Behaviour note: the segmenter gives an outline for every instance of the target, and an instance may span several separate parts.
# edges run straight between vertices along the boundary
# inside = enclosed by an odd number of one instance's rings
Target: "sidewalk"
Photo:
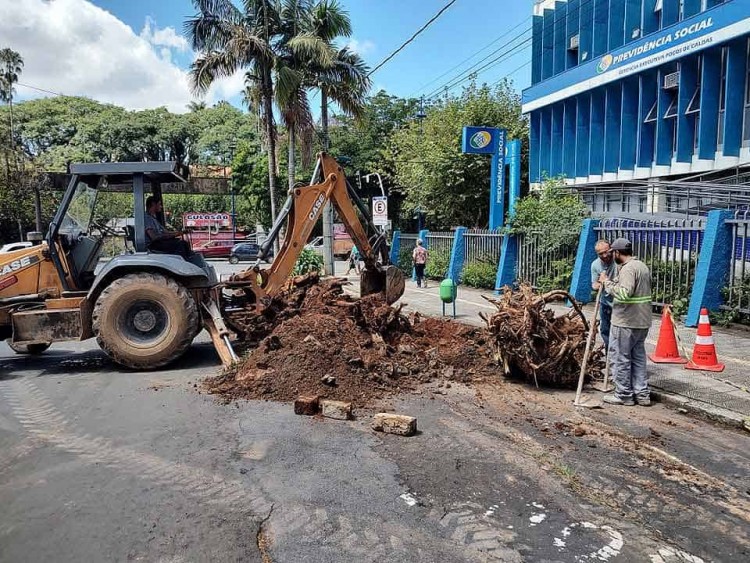
[[[674,404],[689,411],[695,412],[734,426],[742,426],[750,417],[750,331],[739,329],[724,329],[712,327],[719,360],[727,365],[724,372],[719,373],[685,370],[682,365],[648,363],[651,385],[656,399]],[[485,322],[477,316],[479,312],[490,313],[496,310],[494,306],[482,299],[482,295],[492,296],[492,292],[459,286],[456,307],[456,321],[482,326]],[[406,304],[404,311],[414,311],[433,316],[442,316],[442,305],[438,293],[438,281],[429,281],[427,289],[418,289],[411,280],[407,280],[405,294],[400,301]],[[696,330],[678,324],[678,334],[688,356],[692,353]],[[656,315],[646,343],[649,354],[654,350],[662,319]],[[594,307],[592,303],[583,309],[589,319],[593,314]],[[550,304],[552,308],[561,312],[569,309],[562,304]],[[350,276],[352,283],[358,291],[358,276]],[[446,305],[446,315],[452,315],[452,305]]]

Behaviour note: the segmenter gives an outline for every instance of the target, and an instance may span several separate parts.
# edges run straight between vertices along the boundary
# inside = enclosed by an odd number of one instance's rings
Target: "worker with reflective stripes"
[[[651,275],[647,265],[632,256],[632,246],[629,240],[619,237],[611,246],[614,259],[619,268],[615,279],[610,279],[606,272],[602,272],[599,278],[606,292],[614,298],[609,352],[611,369],[616,388],[614,394],[603,398],[606,403],[618,405],[634,405],[637,400],[638,405],[647,406],[651,405],[647,370],[645,342],[652,320],[651,297]]]

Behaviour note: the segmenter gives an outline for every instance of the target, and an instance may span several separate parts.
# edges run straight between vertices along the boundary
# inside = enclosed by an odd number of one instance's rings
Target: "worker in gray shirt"
[[[610,336],[610,363],[616,388],[613,395],[605,396],[603,400],[610,404],[631,406],[636,402],[643,407],[651,405],[646,362],[645,340],[652,321],[651,296],[651,275],[647,266],[632,255],[632,246],[629,240],[619,237],[611,246],[614,260],[618,266],[617,276],[611,280],[605,271],[600,274],[599,280],[604,286],[606,292],[614,298]]]
[[[593,261],[591,265],[591,282],[593,290],[599,291],[601,285],[599,278],[601,273],[605,272],[610,279],[614,279],[616,276],[617,268],[613,258],[609,242],[605,240],[599,240],[594,247],[598,258]],[[609,349],[609,341],[613,301],[613,297],[603,291],[600,302],[600,333],[604,342],[606,353]]]

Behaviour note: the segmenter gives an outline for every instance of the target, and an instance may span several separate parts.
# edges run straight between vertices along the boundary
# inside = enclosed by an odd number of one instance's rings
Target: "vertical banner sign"
[[[505,181],[504,177],[506,141],[507,134],[506,130],[492,127],[482,127],[464,126],[462,140],[462,152],[468,154],[487,154],[492,156],[490,186],[490,228],[495,229],[503,226]]]
[[[510,184],[509,188],[508,217],[514,216],[516,203],[520,197],[521,161],[521,140],[513,140],[508,142],[507,159],[509,163],[509,180]]]
[[[388,204],[387,197],[380,196],[372,198],[372,212],[373,224],[377,226],[388,226]]]
[[[507,131],[499,128],[496,154],[492,157],[497,159],[497,172],[495,184],[491,189],[495,195],[491,208],[490,219],[490,230],[504,227],[505,203],[505,183],[506,143]]]

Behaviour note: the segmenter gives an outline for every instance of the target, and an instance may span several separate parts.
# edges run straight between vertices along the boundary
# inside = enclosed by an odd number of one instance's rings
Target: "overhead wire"
[[[412,42],[446,11],[458,0],[451,0],[436,14],[400,46],[382,61],[372,70],[367,74],[370,76],[376,72],[392,59],[407,46]]]
[[[430,86],[439,80],[460,67],[480,53],[484,51],[520,27],[526,24],[531,18],[530,16],[486,45],[439,76],[424,84],[417,89],[412,96],[417,93],[425,90]]]
[[[457,75],[447,81],[441,86],[433,90],[424,97],[429,98],[434,98],[439,94],[450,90],[473,77],[513,57],[528,48],[527,44],[532,38],[523,41],[501,55],[499,55],[479,69],[479,65],[526,34],[528,32],[533,30],[533,26],[528,28],[496,49],[490,54],[461,72]],[[582,0],[578,6],[567,15],[572,15],[576,12],[585,14],[587,16],[593,12],[594,6],[593,7],[594,0]],[[548,38],[554,35],[555,31],[554,26],[548,31],[543,33],[542,40],[546,37]],[[581,11],[588,6],[585,12]]]

